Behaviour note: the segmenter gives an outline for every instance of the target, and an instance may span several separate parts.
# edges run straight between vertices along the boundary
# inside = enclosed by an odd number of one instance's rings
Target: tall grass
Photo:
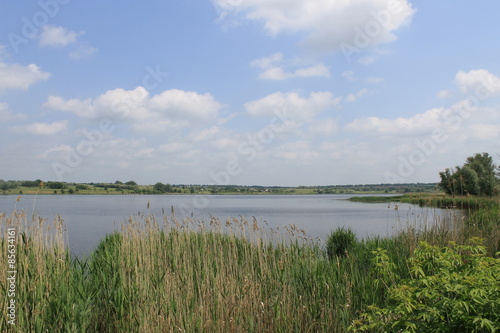
[[[0,324],[0,332],[27,332],[343,332],[371,304],[383,306],[387,303],[386,286],[378,283],[380,270],[374,269],[372,252],[380,248],[386,249],[390,262],[394,264],[394,280],[409,278],[407,259],[421,240],[438,245],[452,240],[459,241],[472,233],[482,233],[493,252],[498,246],[498,211],[492,209],[467,218],[426,224],[423,228],[407,226],[390,238],[375,237],[359,241],[346,255],[329,257],[325,248],[292,225],[281,231],[244,219],[198,221],[190,219],[179,220],[172,216],[136,215],[123,224],[120,232],[105,236],[91,256],[84,260],[72,259],[68,250],[63,221],[59,216],[51,223],[37,216],[28,216],[24,212],[0,215],[3,236],[7,227],[17,228],[17,261],[16,326],[11,326],[6,319],[8,296],[5,270],[0,270],[0,288],[3,314]],[[5,237],[0,239],[0,264],[7,263],[7,242]]]
[[[17,332],[71,331],[82,326],[88,310],[78,293],[82,292],[81,288],[83,280],[82,272],[71,261],[70,255],[66,248],[65,232],[62,219],[58,217],[51,223],[38,216],[28,217],[26,213],[16,211],[10,215],[0,213],[2,235],[6,234],[5,229],[10,228],[15,228],[17,232],[15,270],[17,271],[15,285],[16,327],[7,324],[6,307],[11,298],[8,297],[7,270],[7,242],[5,238],[1,238],[1,246],[0,261],[3,266],[0,270],[0,285],[3,315],[0,324],[0,331],[5,332],[9,330]]]

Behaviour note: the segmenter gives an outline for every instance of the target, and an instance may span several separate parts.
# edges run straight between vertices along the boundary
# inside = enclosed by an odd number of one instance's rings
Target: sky
[[[466,157],[486,151],[500,163],[500,26],[498,1],[443,0],[438,2],[397,0],[187,0],[95,1],[55,0],[23,1],[5,0],[0,2],[0,179],[81,182],[135,181],[141,185],[154,183],[283,186],[439,182],[439,171],[465,163]]]

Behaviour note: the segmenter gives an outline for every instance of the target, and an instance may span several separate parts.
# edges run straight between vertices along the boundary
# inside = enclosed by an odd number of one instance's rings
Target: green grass
[[[392,196],[375,196],[353,197],[349,198],[348,200],[356,202],[372,203],[395,202],[400,202],[413,204],[417,204],[423,207],[449,208],[453,208],[475,210],[482,208],[494,208],[500,206],[500,201],[499,197],[486,197],[464,196],[451,196],[440,193],[429,194],[427,193],[416,193],[412,194],[408,194]]]
[[[404,196],[402,195],[394,195],[392,196],[372,196],[352,197],[347,200],[349,200],[354,202],[373,203],[383,203],[396,202],[400,202],[401,200]]]
[[[487,256],[494,256],[499,247],[499,207],[484,207],[465,217],[446,222],[438,221],[421,229],[408,226],[389,238],[374,237],[355,241],[339,256],[328,256],[326,248],[294,226],[287,227],[286,231],[275,230],[244,219],[202,221],[170,217],[140,216],[131,217],[118,233],[107,235],[87,259],[73,259],[68,251],[65,230],[60,218],[51,223],[36,216],[28,216],[24,213],[0,214],[2,236],[6,234],[6,228],[14,227],[17,231],[16,327],[7,323],[7,270],[0,270],[0,293],[3,315],[0,321],[0,332],[252,332],[343,332],[373,305],[381,309],[391,307],[390,286],[413,279],[408,261],[423,241],[436,246],[448,246],[449,241],[464,245],[472,236],[483,237]],[[7,263],[8,243],[5,235],[1,240],[0,262]],[[380,267],[390,267],[386,275],[382,276]]]

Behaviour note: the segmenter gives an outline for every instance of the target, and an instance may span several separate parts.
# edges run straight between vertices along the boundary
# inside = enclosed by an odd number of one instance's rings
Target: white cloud
[[[200,94],[193,92],[189,92],[181,90],[171,89],[152,97],[150,101],[151,108],[166,115],[176,118],[207,119],[213,119],[217,114],[223,105],[216,101],[210,93]]]
[[[322,119],[320,120],[316,120],[309,125],[309,132],[315,135],[328,136],[335,134],[337,132],[338,128],[337,122],[333,119]]]
[[[9,107],[7,103],[0,103],[0,123],[4,122],[8,122],[17,120],[21,120],[26,118],[26,116],[22,114],[13,114],[9,108]]]
[[[8,54],[8,51],[7,53],[8,46],[3,44],[0,44],[0,59]]]
[[[450,110],[442,108],[435,108],[409,118],[399,117],[395,119],[382,118],[374,116],[360,119],[357,119],[346,125],[346,129],[350,131],[370,135],[395,136],[407,136],[430,133],[435,129],[443,126],[445,122],[445,118],[450,114]]]
[[[452,91],[450,90],[442,90],[438,92],[436,96],[439,98],[444,99],[448,98],[452,96]]]
[[[455,80],[455,84],[457,85],[461,92],[465,94],[470,93],[478,94],[482,96],[485,96],[493,94],[500,94],[500,78],[486,70],[482,69],[478,70],[472,70],[468,72],[460,71],[456,74]]]
[[[60,97],[54,96],[49,96],[47,101],[43,105],[44,107],[55,110],[71,112],[82,118],[96,118],[96,113],[92,105],[92,101],[89,99],[85,100],[71,99],[67,101]]]
[[[138,87],[133,90],[116,89],[108,91],[94,99],[75,99],[65,100],[60,97],[50,96],[44,106],[49,109],[69,112],[86,119],[95,119],[107,117],[120,121],[129,122],[135,130],[153,133],[160,133],[170,129],[186,128],[193,124],[201,123],[215,119],[223,105],[215,100],[212,95],[174,89],[165,91],[159,94],[151,96],[147,90],[142,87]]]
[[[369,91],[365,88],[355,93],[352,93],[346,96],[345,101],[348,102],[354,102],[364,95],[368,94]]]
[[[473,135],[477,138],[484,140],[489,140],[496,139],[500,137],[500,124],[496,125],[488,124],[474,124],[470,126]]]
[[[265,57],[253,60],[250,64],[250,65],[254,67],[258,67],[264,69],[274,67],[275,65],[283,60],[284,56],[282,53],[277,52],[267,57]]]
[[[366,80],[367,83],[375,84],[379,84],[384,82],[385,80],[384,78],[378,77],[368,77]]]
[[[173,143],[168,143],[160,146],[159,149],[160,152],[167,153],[174,153],[184,151],[188,149],[190,145],[184,142],[171,142]]]
[[[372,64],[376,62],[377,58],[373,56],[367,56],[362,58],[361,58],[357,61],[361,64],[366,66]]]
[[[280,67],[275,67],[267,69],[259,75],[259,78],[263,79],[274,80],[284,80],[292,77],[292,73],[287,73]]]
[[[70,53],[70,57],[75,60],[80,59],[86,58],[91,56],[98,51],[98,49],[93,47],[87,46],[79,46],[76,50]]]
[[[64,160],[64,159],[67,155],[73,149],[71,146],[64,144],[60,145],[51,147],[46,150],[43,151],[37,155],[37,158],[41,159],[50,160]]]
[[[348,70],[350,71],[346,71],[341,74],[342,76],[343,77],[349,81],[353,82],[358,80],[358,79],[355,75],[354,71]]]
[[[67,29],[63,27],[58,27],[51,25],[45,25],[42,29],[40,36],[39,44],[42,46],[65,46],[72,43],[76,42],[78,36],[82,34],[82,32],[78,33]]]
[[[0,62],[0,91],[10,89],[20,89],[27,90],[30,86],[39,81],[43,81],[48,80],[51,74],[47,72],[43,72],[37,65],[31,64],[27,66],[23,66],[18,64],[7,64]]]
[[[309,67],[296,70],[293,75],[295,77],[330,77],[329,69],[325,65],[320,63]]]
[[[205,142],[212,139],[213,138],[220,132],[220,129],[216,126],[212,126],[212,127],[204,129],[198,132],[194,135],[193,141],[196,142]]]
[[[60,122],[45,123],[41,123],[37,122],[35,123],[22,126],[18,126],[10,127],[11,131],[23,134],[29,134],[49,136],[54,135],[66,129],[68,125],[67,121],[58,121]]]
[[[295,60],[286,60],[282,53],[275,53],[270,56],[254,60],[250,64],[254,67],[258,67],[264,71],[258,77],[262,79],[277,80],[282,80],[301,77],[330,77],[330,72],[328,67],[321,63],[299,68],[289,71],[285,70],[284,67],[298,67],[296,63],[301,61]]]
[[[321,154],[314,150],[310,143],[306,141],[291,141],[279,146],[273,151],[271,152],[269,157],[280,160],[280,162],[286,161],[289,168],[292,163],[295,167],[300,166],[306,166],[321,158]]]
[[[369,44],[374,45],[385,42],[389,42],[396,39],[394,32],[409,22],[415,11],[407,0],[359,0],[355,1],[299,0],[293,1],[279,0],[275,1],[255,0],[236,1],[232,0],[211,0],[220,13],[220,19],[232,18],[251,20],[262,22],[266,30],[273,36],[283,32],[307,34],[302,43],[305,47],[317,50],[328,51],[338,51],[342,42],[355,45],[359,38],[360,34],[369,34]]]
[[[245,107],[248,113],[253,116],[267,116],[272,117],[276,115],[276,112],[283,114],[291,119],[300,120],[312,120],[313,117],[320,112],[338,105],[341,99],[328,92],[311,92],[308,98],[301,97],[296,93],[288,93],[276,92],[265,97],[245,104]]]

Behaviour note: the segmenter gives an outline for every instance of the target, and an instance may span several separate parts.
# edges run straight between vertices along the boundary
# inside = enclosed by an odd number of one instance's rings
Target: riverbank
[[[214,218],[204,222],[190,219],[178,220],[173,216],[156,217],[148,215],[131,216],[118,233],[108,235],[87,260],[73,259],[68,251],[63,221],[60,217],[51,223],[37,216],[27,216],[21,212],[0,215],[3,235],[10,229],[15,231],[14,242],[5,236],[1,241],[0,263],[12,261],[16,271],[13,297],[9,296],[8,270],[0,270],[0,285],[4,304],[15,298],[15,318],[17,331],[45,331],[162,332],[167,330],[218,332],[308,332],[345,332],[350,325],[353,330],[384,331],[390,330],[384,323],[395,323],[404,328],[405,320],[418,323],[418,329],[427,328],[453,332],[456,325],[470,331],[499,323],[500,307],[496,276],[500,273],[500,260],[493,258],[499,245],[498,211],[482,208],[481,213],[463,220],[447,221],[445,226],[438,220],[422,229],[408,228],[389,238],[374,237],[356,240],[343,248],[340,255],[329,256],[324,246],[292,225],[281,231],[268,229],[255,220],[235,219],[224,221]],[[9,332],[8,309],[4,307],[0,330]],[[15,246],[14,259],[7,259],[11,243]],[[451,299],[446,289],[459,286]],[[455,274],[457,281],[448,280],[445,274]],[[457,312],[457,307],[470,307],[468,312]],[[427,270],[425,279],[419,275],[419,268]],[[415,310],[405,312],[402,301]],[[409,291],[404,299],[399,293]],[[482,296],[479,304],[477,298],[475,292]],[[483,245],[475,237],[481,237]]]
[[[396,202],[414,204],[424,207],[430,207],[454,209],[471,209],[475,210],[483,208],[490,208],[494,209],[500,207],[500,197],[486,197],[464,196],[451,196],[440,193],[413,193],[409,194],[390,196],[374,196],[352,197],[347,200],[356,202],[371,203]]]

